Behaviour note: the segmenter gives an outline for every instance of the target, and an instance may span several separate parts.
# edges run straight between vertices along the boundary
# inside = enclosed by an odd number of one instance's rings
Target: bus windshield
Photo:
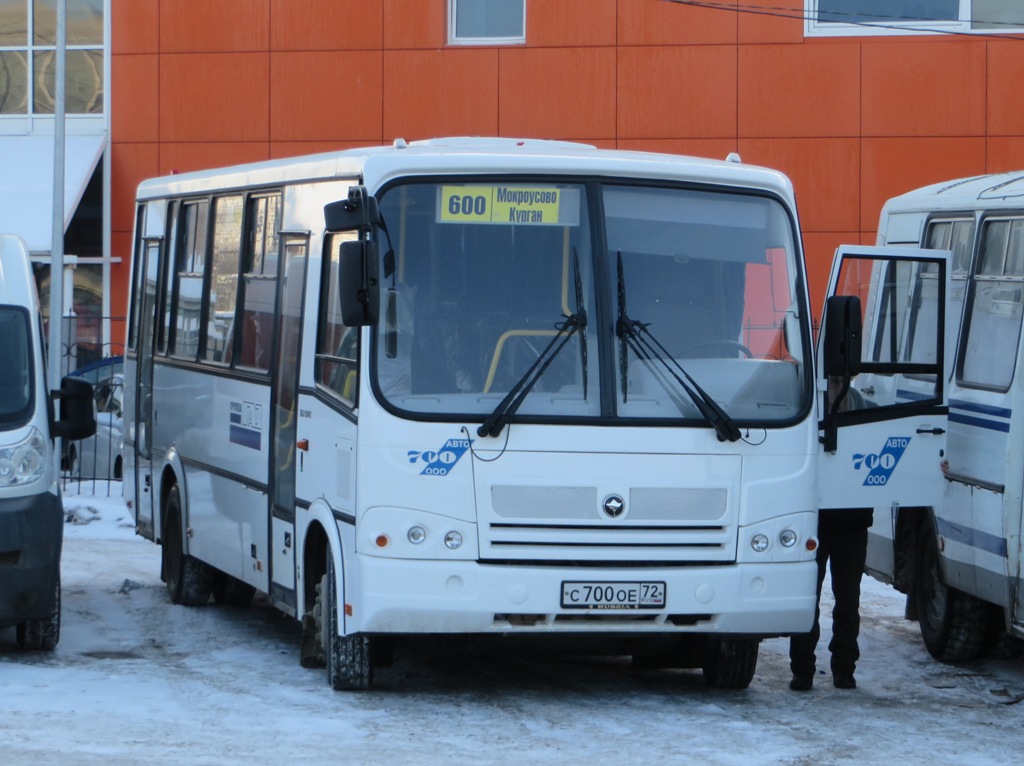
[[[809,406],[810,378],[804,362],[810,341],[803,337],[792,221],[780,203],[767,196],[649,185],[475,180],[460,182],[413,182],[392,186],[381,195],[382,310],[373,350],[377,389],[389,408],[418,416],[530,419],[625,419],[721,428],[720,433],[735,433],[732,423],[778,425],[797,419]]]
[[[0,370],[0,429],[9,429],[23,425],[31,416],[33,408],[33,373],[28,314],[21,308],[13,306],[0,306],[0,359],[5,360]]]

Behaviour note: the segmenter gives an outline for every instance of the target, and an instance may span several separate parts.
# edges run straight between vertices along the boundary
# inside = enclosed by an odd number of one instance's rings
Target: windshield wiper
[[[626,311],[626,294],[621,250],[617,256],[618,296],[618,317],[616,325],[616,333],[620,343],[620,364],[621,386],[625,403],[628,381],[628,352],[631,348],[638,358],[650,367],[655,361],[678,382],[680,387],[688,396],[709,425],[714,428],[719,441],[737,441],[742,435],[731,418],[711,396],[707,394],[671,354],[650,332],[647,325],[630,318]],[[662,378],[658,378],[668,393],[673,394]]]
[[[498,436],[538,381],[549,365],[576,332],[581,332],[581,337],[585,337],[585,329],[587,322],[586,311],[579,305],[577,311],[556,325],[557,332],[523,376],[515,384],[490,415],[484,421],[477,430],[478,436]]]
[[[585,329],[586,321],[581,274],[579,264],[578,253],[575,245],[572,250],[574,270],[576,316],[581,316],[583,320],[581,330]],[[580,334],[580,344],[583,400],[586,400],[588,395],[588,362],[587,335],[583,330]]]

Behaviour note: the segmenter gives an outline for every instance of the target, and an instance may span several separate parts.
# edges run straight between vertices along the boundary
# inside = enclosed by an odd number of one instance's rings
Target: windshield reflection
[[[759,196],[645,186],[604,185],[598,208],[580,183],[474,181],[463,183],[408,183],[383,192],[379,206],[389,234],[382,256],[382,317],[373,354],[377,389],[391,409],[422,415],[477,417],[503,423],[532,418],[631,418],[672,421],[706,428],[715,422],[734,424],[780,423],[798,417],[808,404],[810,379],[804,361],[810,343],[801,330],[792,223],[779,202]],[[621,258],[631,319],[659,342],[658,358],[642,358],[616,337],[617,260]],[[688,377],[685,387],[665,371],[681,365]],[[567,319],[584,316],[587,322],[574,322],[571,337],[565,334]],[[592,209],[604,210],[604,219],[592,227]],[[603,396],[601,387],[614,381],[615,396]],[[689,396],[686,387],[698,389],[702,395]],[[592,231],[602,233],[596,249]]]

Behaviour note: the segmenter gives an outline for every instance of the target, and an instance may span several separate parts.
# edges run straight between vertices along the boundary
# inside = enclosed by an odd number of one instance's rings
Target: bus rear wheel
[[[926,647],[933,657],[943,662],[951,663],[971,661],[979,657],[985,647],[989,629],[989,607],[985,602],[946,584],[943,578],[933,522],[928,521],[922,530],[922,541],[919,559],[920,564],[915,593],[920,631]]]
[[[333,559],[328,557],[327,571],[323,576],[317,588],[317,598],[313,613],[319,633],[328,682],[334,690],[366,690],[372,686],[374,673],[371,638],[362,634],[343,636],[339,635],[336,580]]]
[[[212,593],[214,600],[218,605],[244,607],[250,605],[256,593],[255,587],[235,577],[219,571],[215,571],[212,580]]]
[[[201,606],[209,602],[213,586],[213,572],[209,566],[197,559],[185,553],[183,536],[181,504],[178,486],[174,484],[169,491],[165,507],[165,518],[161,560],[162,576],[172,603],[189,606]]]
[[[756,669],[760,640],[753,638],[737,638],[733,639],[708,639],[705,648],[703,667],[704,679],[709,686],[724,689],[746,689],[752,680]]]

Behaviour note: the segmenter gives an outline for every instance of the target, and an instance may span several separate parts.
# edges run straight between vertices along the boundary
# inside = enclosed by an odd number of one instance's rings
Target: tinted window
[[[8,306],[0,306],[0,360],[4,360],[0,367],[0,427],[11,428],[24,424],[30,418],[33,407],[33,380],[34,376],[29,317],[24,309]]]

